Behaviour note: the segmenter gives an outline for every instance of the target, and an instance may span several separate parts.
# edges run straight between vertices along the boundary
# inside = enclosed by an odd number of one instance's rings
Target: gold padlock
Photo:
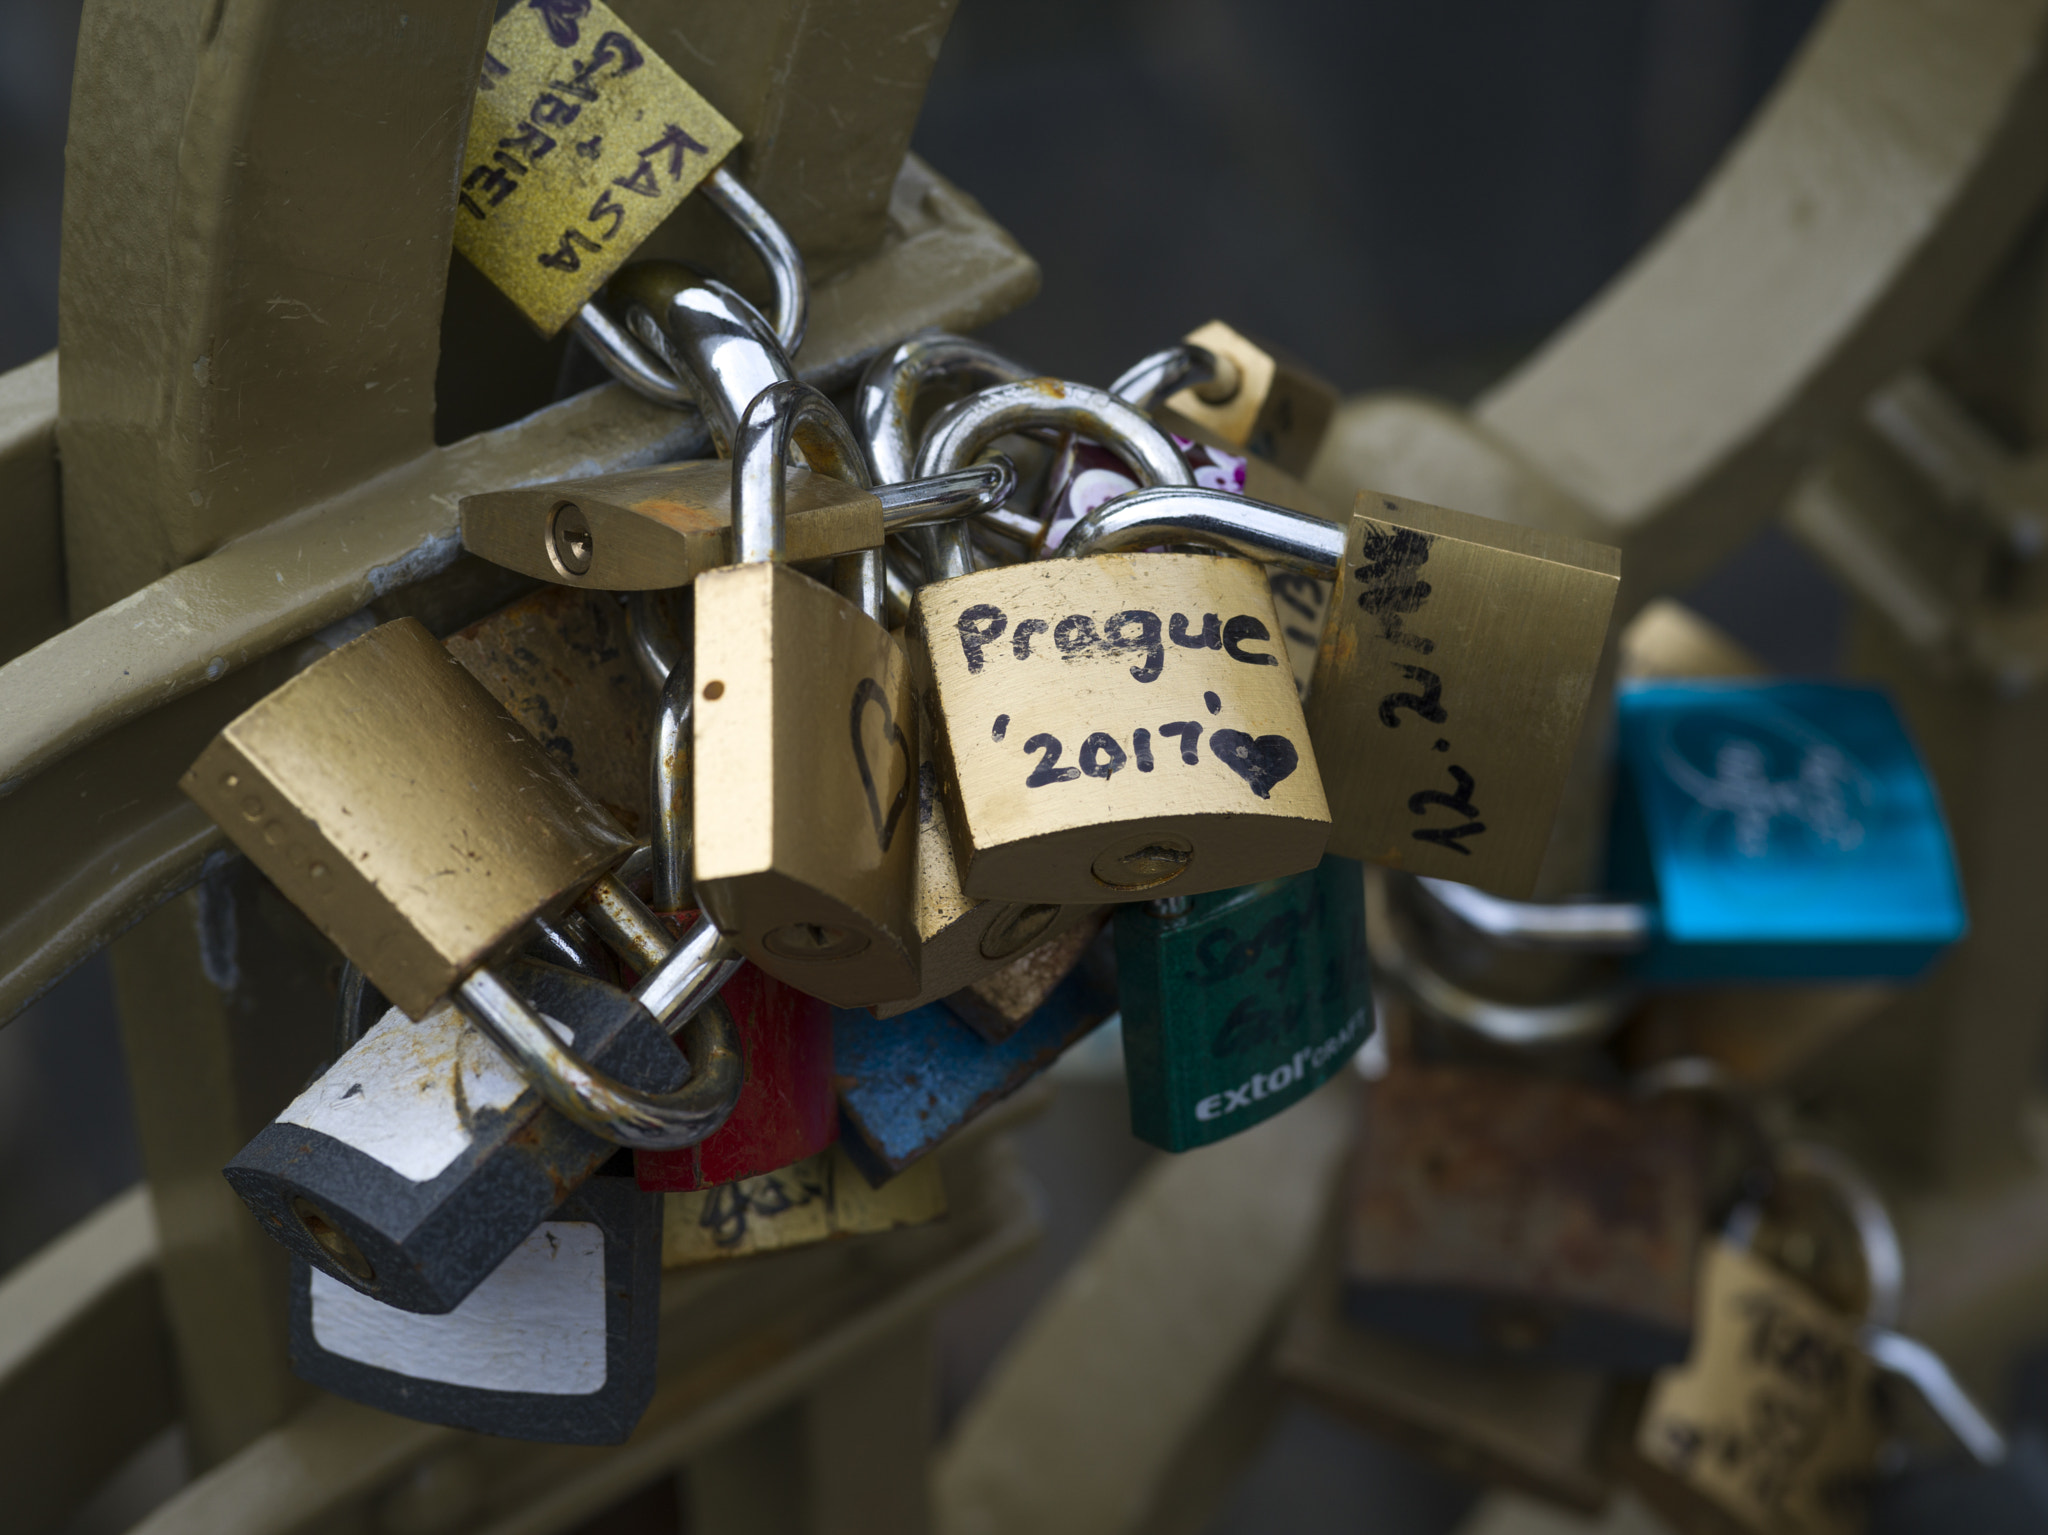
[[[1523,898],[1534,888],[1601,653],[1619,579],[1619,552],[1607,547],[1362,490],[1347,523],[1339,524],[1216,491],[1143,489],[1109,501],[1074,526],[1061,550],[1065,555],[1197,540],[1324,579],[1338,578],[1308,696],[1308,729],[1336,821],[1329,851]]]
[[[878,1017],[891,1017],[955,994],[1007,967],[1021,954],[1084,921],[1095,908],[1088,905],[977,900],[961,892],[949,819],[931,753],[934,740],[929,692],[918,689],[920,749],[915,905],[922,983],[916,995],[875,1007]],[[1006,382],[1028,375],[1022,368],[980,342],[939,332],[912,336],[869,366],[856,398],[855,427],[877,482],[908,480],[915,471],[914,426],[930,390]],[[922,567],[934,579],[971,572],[973,566],[963,524],[911,530],[911,544]]]
[[[697,893],[721,931],[762,969],[838,1006],[860,1006],[914,994],[919,986],[912,898],[916,828],[916,728],[909,669],[901,646],[861,607],[789,567],[782,538],[785,459],[799,429],[838,438],[847,472],[865,478],[858,447],[838,413],[811,387],[786,381],[765,388],[744,411],[732,464],[735,547],[741,563],[699,575],[695,583],[693,745],[695,786],[693,853]]]
[[[1212,321],[1187,334],[1186,342],[1209,350],[1217,363],[1206,380],[1169,394],[1160,413],[1163,424],[1188,436],[1273,464],[1290,476],[1304,477],[1311,465],[1336,408],[1337,392],[1331,385],[1280,352],[1253,341],[1222,321]]]
[[[579,1060],[491,965],[518,944],[534,921],[559,913],[597,887],[616,885],[607,872],[632,846],[629,838],[416,620],[384,624],[324,657],[229,723],[185,774],[180,786],[395,1006],[419,1021],[447,997],[505,1053],[563,1115],[613,1141],[652,1149],[693,1144],[722,1124],[738,1088],[737,1071],[697,1075],[675,1094],[649,1094],[632,1089]],[[729,1042],[731,1021],[715,998],[706,1006]]]
[[[936,1221],[946,1215],[947,1203],[937,1159],[926,1156],[878,1188],[870,1185],[849,1156],[836,1145],[788,1167],[700,1191],[664,1195],[662,1261],[664,1269],[677,1269],[889,1231]]]
[[[1849,1162],[1831,1148],[1795,1144],[1779,1152],[1776,1187],[1763,1206],[1748,1205],[1702,1259],[1699,1336],[1688,1363],[1657,1375],[1617,1468],[1656,1510],[1689,1535],[1853,1535],[1864,1526],[1864,1504],[1890,1424],[1880,1380],[1896,1380],[1914,1394],[1979,1464],[1996,1464],[2006,1452],[2003,1438],[1931,1348],[1894,1329],[1904,1282],[1898,1237],[1880,1198]]]
[[[941,729],[935,760],[953,834],[961,888],[970,897],[1067,904],[1128,901],[1226,888],[1299,871],[1317,863],[1328,837],[1328,812],[1290,672],[1273,645],[1278,627],[1263,571],[1244,561],[1170,552],[997,568],[925,586],[917,595],[910,632]],[[1190,473],[1172,441],[1124,402],[1085,386],[1041,378],[986,390],[939,413],[917,460],[921,475],[960,466],[997,437],[1033,425],[1074,431],[1112,447],[1143,482],[1187,487]]]

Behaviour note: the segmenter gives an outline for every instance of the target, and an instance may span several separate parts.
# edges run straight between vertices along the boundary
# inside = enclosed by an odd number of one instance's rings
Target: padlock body
[[[1344,1200],[1345,1309],[1351,1321],[1462,1355],[1642,1373],[1683,1360],[1692,1341],[1696,1262],[1704,1217],[1702,1146],[1687,1106],[1670,1100],[1633,1100],[1576,1082],[1529,1074],[1403,1064],[1372,1084]]]
[[[491,562],[551,583],[594,590],[661,590],[689,584],[699,573],[732,563],[732,465],[726,460],[699,460],[573,480],[479,493],[462,498],[460,510],[464,548]],[[786,472],[785,557],[794,562],[815,560],[880,546],[884,538],[882,502],[870,492],[807,468],[788,466]]]
[[[920,763],[914,916],[918,931],[920,988],[916,995],[875,1005],[877,1017],[893,1017],[959,994],[979,983],[996,978],[1030,949],[1076,929],[1103,909],[1095,905],[973,899],[961,892],[949,818],[934,762]],[[927,748],[937,738],[928,718],[920,716],[920,740]]]
[[[1167,425],[1188,428],[1202,439],[1274,464],[1291,476],[1306,476],[1335,411],[1338,396],[1332,386],[1298,363],[1250,339],[1223,322],[1213,321],[1188,334],[1187,340],[1225,357],[1237,368],[1239,387],[1226,401],[1208,402],[1193,388],[1177,391],[1166,400],[1162,416]]]
[[[883,1232],[937,1220],[947,1212],[946,1198],[937,1162],[927,1157],[878,1186],[871,1185],[843,1149],[836,1147],[775,1171],[698,1191],[664,1195],[663,1267],[676,1269]]]
[[[1351,860],[1327,857],[1315,870],[1246,888],[1196,897],[1182,914],[1164,916],[1146,907],[1124,906],[1114,917],[1132,1131],[1150,1143],[1176,1152],[1225,1139],[1290,1107],[1343,1068],[1374,1030],[1374,1014],[1365,948],[1363,869]]]
[[[746,1081],[730,1114],[717,1131],[694,1146],[673,1150],[635,1152],[635,1167],[641,1188],[658,1191],[691,1191],[765,1174],[823,1152],[838,1136],[838,1120],[832,1082],[831,1007],[745,963],[719,992],[734,1017],[745,1059]]]
[[[1246,561],[1202,555],[1135,554],[994,568],[921,589],[911,627],[941,726],[938,762],[963,893],[976,898],[1070,904],[1121,902],[1229,888],[1312,868],[1329,837],[1328,809],[1261,568]]]
[[[1860,1345],[1853,1320],[1825,1305],[1791,1277],[1726,1242],[1712,1242],[1701,1264],[1700,1331],[1690,1361],[1657,1375],[1620,1465],[1624,1479],[1680,1529],[1733,1528],[1765,1535],[1791,1530],[1818,1535],[1854,1535],[1863,1528],[1863,1499],[1882,1441],[1875,1369]]]
[[[1370,492],[1359,493],[1308,699],[1307,717],[1335,823],[1330,851],[1519,898],[1532,893],[1574,756],[1618,587],[1619,556],[1612,548]]]
[[[591,1178],[532,1230],[452,1312],[427,1316],[386,1306],[300,1261],[293,1264],[289,1326],[291,1367],[304,1381],[340,1396],[406,1418],[510,1438],[568,1444],[616,1444],[626,1439],[650,1402],[655,1382],[660,1284],[661,1196],[639,1191],[630,1178],[607,1175]]]
[[[1617,699],[1617,787],[1609,888],[1655,902],[1658,926],[1651,948],[1632,966],[1639,978],[1656,984],[1902,978],[1918,974],[1968,929],[1964,896],[1938,794],[1896,710],[1881,689],[1828,683],[1728,680],[1657,683],[1624,688]]]
[[[421,1018],[473,969],[507,947],[535,916],[557,911],[631,847],[625,834],[416,620],[387,623],[326,656],[234,720],[208,746],[180,783],[250,859],[409,1017]]]
[[[482,1034],[449,1006],[414,1023],[394,1008],[230,1161],[223,1174],[275,1239],[330,1278],[399,1310],[443,1315],[457,1307],[561,1200],[614,1155],[617,1147],[557,1114]],[[520,959],[500,970],[544,1017],[568,1029],[572,1049],[600,1069],[643,1091],[671,1092],[687,1078],[687,1065],[650,1014],[622,992],[574,973]]]
[[[1032,1017],[1000,1042],[989,1043],[942,1003],[883,1021],[865,1010],[834,1013],[834,1056],[844,1128],[840,1145],[873,1185],[881,1185],[944,1142],[971,1121],[1051,1066],[1061,1053],[1098,1027],[1118,1006],[1110,963],[1096,951],[1083,958]]]
[[[1095,944],[1108,916],[1108,908],[1095,908],[1086,919],[1021,954],[1000,969],[949,995],[945,1000],[949,1009],[984,1039],[996,1044],[1014,1033],[1034,1016]]]
[[[695,583],[694,852],[696,890],[721,930],[761,969],[837,1006],[859,1006],[916,993],[918,978],[913,900],[917,814],[915,719],[907,661],[901,646],[851,602],[786,566],[762,563],[707,572]]]

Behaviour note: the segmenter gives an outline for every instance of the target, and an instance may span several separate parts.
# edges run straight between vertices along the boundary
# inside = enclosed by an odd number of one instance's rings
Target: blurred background
[[[1814,0],[1554,0],[1540,7],[1489,0],[1444,7],[1385,0],[962,0],[932,83],[914,147],[1007,227],[1044,267],[1042,295],[985,333],[1010,354],[1057,375],[1099,383],[1203,321],[1219,317],[1292,350],[1347,392],[1412,387],[1467,401],[1508,370],[1611,278],[1688,198],[1775,81],[1821,6]],[[87,964],[0,1034],[0,1274],[139,1175],[106,969]],[[55,346],[59,210],[78,0],[0,0],[0,357],[8,369]],[[1048,1114],[1021,1133],[1027,1160],[1049,1194],[1050,1237],[1031,1259],[960,1303],[945,1326],[944,1411],[949,1415],[1151,1153],[1129,1136],[1113,1056],[1101,1071],[1064,1076]],[[1214,1530],[1316,1532],[1370,1526],[1386,1535],[1452,1529],[1478,1492],[1301,1406],[1286,1421]],[[1685,599],[1781,671],[1832,670],[1844,611],[1832,587],[1799,547],[1768,531]]]

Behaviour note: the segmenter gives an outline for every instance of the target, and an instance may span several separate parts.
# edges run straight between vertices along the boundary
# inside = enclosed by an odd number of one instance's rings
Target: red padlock
[[[773,1171],[821,1152],[838,1138],[839,1124],[833,1090],[831,1006],[768,975],[749,963],[741,965],[720,993],[737,1024],[746,1059],[746,1083],[731,1114],[718,1131],[697,1145],[678,1150],[634,1153],[638,1184],[644,1190],[671,1192],[694,1191]]]

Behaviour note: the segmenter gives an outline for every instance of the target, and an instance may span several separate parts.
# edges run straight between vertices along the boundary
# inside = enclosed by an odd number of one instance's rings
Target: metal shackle
[[[728,285],[677,262],[639,262],[626,265],[612,280],[611,289],[635,332],[666,361],[688,400],[702,412],[718,456],[731,457],[740,415],[764,387],[795,377],[785,348],[760,312]]]
[[[916,461],[916,474],[926,476],[960,469],[1001,436],[1033,427],[1051,428],[1094,440],[1119,457],[1143,486],[1194,490],[1193,474],[1172,439],[1135,408],[1105,390],[1046,377],[995,385],[943,408],[930,423]],[[933,581],[969,573],[972,566],[928,572]]]
[[[698,189],[739,231],[764,265],[774,291],[772,332],[785,355],[795,354],[808,328],[808,284],[805,263],[792,240],[761,203],[726,169],[720,166]],[[657,342],[636,337],[631,302],[614,277],[613,297],[629,309],[623,325],[593,300],[584,304],[572,322],[575,332],[615,379],[654,402],[678,408],[697,404],[688,384],[665,361],[665,351]],[[689,268],[662,263],[692,277]]]
[[[1858,1335],[1863,1348],[1879,1369],[1911,1388],[1974,1461],[1986,1466],[2000,1464],[2007,1456],[2007,1441],[1936,1351],[1918,1339],[1897,1330],[1903,1307],[1903,1248],[1890,1212],[1878,1190],[1846,1156],[1830,1147],[1808,1142],[1792,1142],[1781,1149],[1777,1162],[1780,1179],[1805,1181],[1817,1186],[1837,1201],[1855,1234],[1863,1264],[1869,1303]]]
[[[1203,346],[1184,341],[1141,358],[1108,386],[1110,393],[1139,409],[1149,411],[1162,400],[1184,388],[1193,387],[1200,389],[1216,380],[1220,369],[1227,365],[1227,360]]]
[[[1335,579],[1344,557],[1348,527],[1230,492],[1186,485],[1141,488],[1110,499],[1075,523],[1059,547],[1060,557],[1075,557],[1162,544],[1196,544],[1328,580]]]
[[[856,392],[854,422],[877,486],[910,480],[917,455],[911,425],[918,397],[925,389],[942,385],[992,386],[1031,377],[1032,371],[981,342],[932,329],[912,336],[871,363]],[[934,580],[945,574],[965,574],[973,568],[965,526],[913,530],[906,539]]]
[[[786,488],[788,457],[792,446],[799,448],[813,468],[864,490],[869,488],[868,468],[852,430],[826,397],[812,386],[787,378],[762,389],[745,408],[735,436],[732,457],[733,552],[736,564],[781,561],[785,556]]]

